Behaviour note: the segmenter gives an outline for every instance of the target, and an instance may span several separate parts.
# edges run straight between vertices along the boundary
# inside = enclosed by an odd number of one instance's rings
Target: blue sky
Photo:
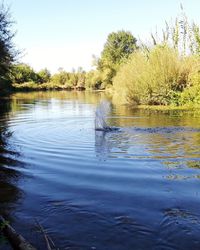
[[[165,20],[169,21],[180,13],[180,3],[182,3],[186,12],[188,17],[200,25],[200,0],[100,0],[8,0],[4,0],[4,3],[10,6],[13,19],[16,21],[15,28],[17,32],[15,39],[15,43],[20,49],[24,49],[24,57],[20,60],[29,64],[36,70],[47,67],[54,73],[60,66],[67,70],[81,66],[86,70],[90,69],[93,54],[99,56],[102,50],[107,37],[110,32],[117,31],[123,29],[131,32],[137,38],[144,40],[148,38],[151,31],[159,30],[164,26]]]

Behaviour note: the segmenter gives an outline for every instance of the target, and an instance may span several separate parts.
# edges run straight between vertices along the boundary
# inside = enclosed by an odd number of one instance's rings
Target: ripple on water
[[[196,127],[184,126],[184,121],[178,124],[168,116],[163,123],[157,117],[141,117],[137,114],[125,114],[114,119],[113,123],[119,130],[106,133],[99,131],[94,132],[94,116],[95,106],[75,100],[37,100],[31,104],[24,103],[22,109],[11,114],[8,122],[9,130],[13,132],[9,142],[18,147],[20,153],[19,157],[26,167],[20,171],[31,177],[26,179],[20,184],[24,192],[24,199],[17,211],[19,218],[38,218],[51,235],[55,237],[58,245],[61,249],[110,249],[196,249],[199,244],[198,236],[199,226],[199,214],[195,204],[198,204],[199,190],[199,165],[200,159],[199,146],[200,130]],[[150,125],[152,120],[159,120],[157,127]],[[137,125],[130,126],[131,122],[137,119]],[[180,244],[180,238],[184,239]]]

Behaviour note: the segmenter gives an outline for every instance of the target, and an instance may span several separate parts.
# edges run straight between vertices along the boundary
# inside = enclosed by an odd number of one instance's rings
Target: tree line
[[[9,11],[2,5],[0,11],[0,91],[6,90],[12,88],[19,90],[56,89],[76,89],[80,90],[89,89],[98,89],[110,91],[117,100],[126,103],[140,105],[200,105],[200,31],[199,26],[189,21],[182,8],[180,14],[171,25],[166,22],[164,28],[160,33],[150,34],[150,38],[148,44],[138,41],[130,32],[122,30],[110,33],[108,36],[103,49],[99,58],[94,57],[94,63],[95,69],[88,72],[84,71],[81,67],[76,70],[68,72],[61,68],[56,74],[51,75],[50,71],[46,68],[36,73],[28,64],[16,63],[17,52],[12,42],[13,35],[11,27],[13,23],[10,18]]]
[[[14,64],[13,67],[11,76],[12,86],[18,89],[85,89],[106,89],[107,87],[112,85],[112,81],[118,70],[120,64],[126,61],[131,53],[137,48],[136,44],[136,40],[130,32],[120,31],[109,34],[100,58],[94,58],[94,65],[96,68],[96,70],[92,70],[88,72],[84,71],[80,66],[76,71],[75,69],[70,72],[68,72],[61,68],[58,71],[58,73],[51,75],[49,71],[46,68],[36,73],[28,64]]]

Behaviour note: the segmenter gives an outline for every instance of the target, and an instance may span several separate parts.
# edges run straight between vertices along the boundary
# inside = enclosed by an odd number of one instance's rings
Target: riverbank
[[[188,111],[193,112],[193,111],[197,112],[197,110],[200,114],[200,109],[199,111],[200,105],[188,105],[178,106],[170,105],[166,106],[162,105],[155,106],[157,105],[138,105],[137,107],[138,109],[154,111]]]
[[[108,89],[109,90],[88,90],[84,88],[70,88],[65,86],[52,84],[52,83],[41,84],[39,85],[35,83],[25,83],[23,84],[14,84],[13,86],[13,90],[9,92],[8,91],[6,95],[0,97],[0,103],[5,100],[10,100],[10,96],[14,95],[12,94],[29,93],[31,97],[33,95],[38,95],[39,92],[42,97],[42,93],[49,92],[49,93],[57,91],[59,92],[63,92],[63,99],[64,97],[64,93],[67,92],[72,92],[73,94],[77,92],[93,93],[97,92],[96,93],[100,92],[104,93],[106,97],[109,97],[110,101],[115,105],[121,105],[129,107],[127,108],[155,111],[188,111],[198,113],[200,106],[200,104],[193,103],[191,102],[187,104],[181,105],[173,105],[175,104],[167,105],[138,105],[129,103],[121,99],[121,101],[119,95],[116,97],[114,93]]]
[[[33,82],[24,82],[26,83],[16,84],[18,83],[12,84],[14,91],[38,91],[45,90],[43,91],[50,90],[65,90],[69,91],[72,90],[76,90],[80,91],[85,90],[85,87],[80,86],[70,87],[66,85],[57,84],[52,82],[49,82],[40,84]]]

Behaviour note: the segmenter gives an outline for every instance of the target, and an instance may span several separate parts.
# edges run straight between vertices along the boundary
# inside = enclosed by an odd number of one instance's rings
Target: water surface
[[[138,110],[125,106],[112,105],[112,110],[108,120],[108,124],[119,128],[120,130],[106,133],[94,130],[95,109],[101,99],[106,98],[103,93],[75,92],[36,92],[38,93],[14,94],[8,108],[2,105],[0,119],[1,123],[0,138],[1,143],[0,174],[0,211],[11,221],[12,225],[39,249],[45,249],[45,243],[36,226],[35,219],[45,228],[59,249],[97,249],[101,250],[166,249],[200,249],[200,213],[200,118],[198,114],[181,111],[165,112],[154,112]]]

